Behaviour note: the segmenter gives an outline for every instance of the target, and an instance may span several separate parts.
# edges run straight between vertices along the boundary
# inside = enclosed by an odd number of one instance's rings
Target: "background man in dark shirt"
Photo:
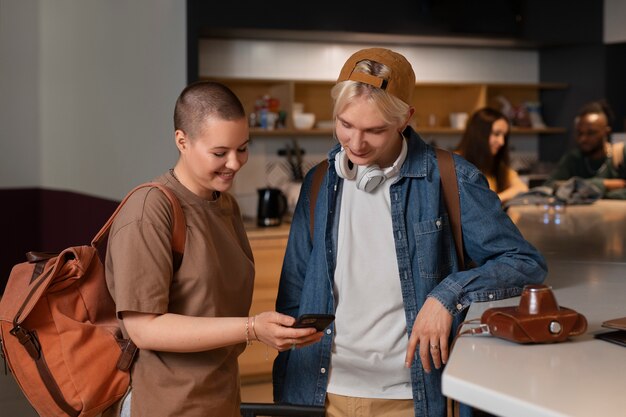
[[[576,177],[587,179],[601,191],[603,198],[626,199],[626,181],[625,150],[624,143],[612,144],[609,137],[611,130],[609,124],[612,112],[606,103],[602,101],[595,101],[587,104],[580,110],[575,120],[575,130],[577,147],[567,152],[560,160],[557,166],[546,181],[546,185],[554,185],[557,181],[561,181]]]

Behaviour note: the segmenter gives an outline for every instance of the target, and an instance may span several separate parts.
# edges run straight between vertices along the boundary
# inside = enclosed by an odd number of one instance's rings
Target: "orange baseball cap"
[[[403,55],[385,48],[368,48],[360,50],[355,53],[347,60],[342,69],[338,78],[337,82],[349,80],[361,82],[384,90],[388,93],[398,98],[412,107],[412,97],[416,81],[414,72],[410,63]],[[389,68],[390,72],[388,78],[383,78],[361,72],[354,72],[356,65],[363,60],[369,60],[383,64]]]

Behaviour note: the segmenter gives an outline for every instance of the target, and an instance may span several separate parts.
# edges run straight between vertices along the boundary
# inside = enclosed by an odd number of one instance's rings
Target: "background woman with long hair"
[[[511,168],[508,144],[509,140],[510,124],[505,115],[499,111],[491,108],[486,107],[476,111],[470,118],[456,152],[473,164],[487,177],[490,189],[496,192],[503,203],[520,193],[528,191],[528,187],[520,178],[516,171]]]

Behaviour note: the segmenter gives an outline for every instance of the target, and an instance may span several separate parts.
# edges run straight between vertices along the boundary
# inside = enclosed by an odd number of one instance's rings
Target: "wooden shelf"
[[[537,134],[559,134],[567,132],[565,128],[556,127],[536,128],[532,128],[512,127],[511,132],[512,135]],[[419,126],[414,129],[421,134],[462,134],[464,130],[445,127],[421,127]]]
[[[452,83],[437,82],[433,83],[416,83],[413,101],[415,113],[411,122],[418,132],[426,134],[461,134],[462,130],[450,128],[449,115],[454,112],[465,112],[471,115],[475,111],[484,106],[499,107],[501,97],[505,97],[514,107],[526,102],[540,102],[540,92],[546,90],[563,90],[569,87],[565,83]],[[255,128],[251,129],[251,137],[327,137],[333,134],[332,129],[295,130],[292,122],[293,104],[297,102],[304,104],[304,111],[315,113],[317,122],[332,120],[332,100],[329,93],[335,81],[302,80],[215,78],[206,77],[202,79],[220,81],[232,88],[239,97],[248,113],[255,112],[255,104],[264,94],[280,100],[280,109],[287,114],[285,128],[270,130]],[[565,127],[547,127],[542,129],[514,127],[511,132],[513,135],[534,134],[548,135],[566,133]],[[430,126],[429,122],[434,120],[434,126]]]
[[[251,129],[250,133],[251,137],[310,137],[315,136],[332,137],[333,133],[332,129],[316,129],[306,130],[284,129],[265,130],[263,129]],[[510,130],[512,135],[555,134],[559,134],[566,133],[568,129],[559,127],[535,128],[528,128],[514,127]],[[421,134],[462,135],[463,129],[456,129],[448,127],[429,127],[419,126],[414,129]]]
[[[250,129],[250,133],[251,137],[270,137],[274,136],[281,137],[286,137],[319,136],[332,137],[333,133],[332,129],[318,129],[316,128],[308,130],[288,129],[290,128],[269,130],[266,129],[254,128]]]
[[[511,134],[559,134],[566,133],[567,129],[563,127],[557,127],[535,128],[531,128],[513,127],[511,130]]]

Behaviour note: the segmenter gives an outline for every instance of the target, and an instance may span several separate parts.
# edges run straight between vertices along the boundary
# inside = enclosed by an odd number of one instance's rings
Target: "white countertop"
[[[591,204],[554,207],[546,207],[542,205],[512,206],[507,212],[526,239],[534,245],[548,258],[568,260],[611,261],[626,262],[626,201],[620,200],[599,200]]]
[[[601,327],[602,322],[609,319],[626,316],[626,264],[561,262],[551,263],[547,283],[553,287],[559,305],[571,308],[585,315],[588,321],[588,329],[585,334],[561,343],[537,345],[522,345],[486,335],[476,336],[465,335],[458,338],[443,376],[442,388],[445,395],[497,415],[514,417],[597,416],[626,416],[626,348],[621,346],[592,338],[594,334],[608,330]],[[471,307],[467,318],[479,317],[485,309],[495,306],[518,304],[519,297],[490,303],[476,303]]]
[[[526,238],[538,247],[548,260],[548,276],[545,283],[552,286],[559,304],[584,314],[588,321],[588,331],[563,343],[527,345],[518,344],[487,335],[474,336],[466,335],[458,337],[443,375],[442,388],[445,395],[498,416],[517,417],[564,417],[626,416],[626,347],[595,339],[594,334],[610,330],[601,327],[602,321],[626,316],[626,203],[602,200],[589,206],[571,206],[557,216],[534,206],[517,207],[509,213]],[[479,317],[485,309],[496,306],[517,305],[519,297],[494,302],[473,304],[468,312],[467,319]]]

